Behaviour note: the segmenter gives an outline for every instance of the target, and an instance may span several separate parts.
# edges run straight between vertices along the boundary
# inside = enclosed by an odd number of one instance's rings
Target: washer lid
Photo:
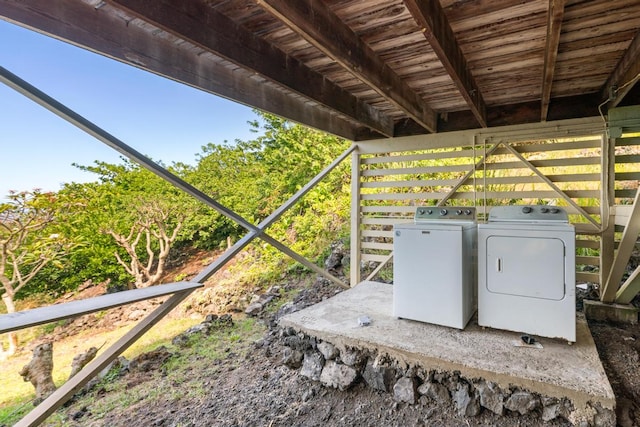
[[[569,223],[567,212],[561,207],[542,205],[522,205],[520,206],[501,206],[493,207],[489,214],[488,222],[513,222],[536,223],[560,223],[562,224]]]

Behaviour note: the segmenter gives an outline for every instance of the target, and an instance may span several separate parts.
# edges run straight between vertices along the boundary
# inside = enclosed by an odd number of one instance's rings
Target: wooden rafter
[[[415,121],[430,132],[437,132],[437,119],[436,114],[415,91],[410,88],[382,59],[330,10],[324,2],[319,0],[258,0],[258,4],[288,26],[308,42],[316,47],[374,90],[403,111]]]
[[[603,102],[609,100],[608,108],[613,108],[620,104],[620,103],[638,80],[640,76],[640,31],[638,31],[615,69],[609,77],[600,92],[600,96]]]
[[[188,50],[164,38],[158,37],[136,25],[129,25],[128,21],[107,10],[111,5],[107,4],[98,9],[87,3],[70,0],[24,0],[0,2],[0,15],[16,22],[38,29],[43,32],[152,72],[163,75],[210,92],[352,140],[362,131],[361,127],[323,108],[308,108],[308,101],[300,97],[293,97],[263,80],[248,78],[248,74],[240,73],[225,65],[212,60],[197,50]]]
[[[482,95],[473,77],[468,68],[466,59],[457,41],[439,0],[420,1],[416,0],[403,0],[406,6],[422,29],[424,35],[462,95],[481,127],[487,127],[486,108]]]
[[[554,75],[562,25],[566,0],[549,0],[549,8],[547,18],[547,25],[546,44],[544,58],[543,78],[542,83],[541,114],[541,120],[546,122],[548,112]]]
[[[541,104],[536,100],[522,103],[491,107],[487,108],[488,127],[494,127],[517,124],[540,122],[541,110]],[[570,118],[593,117],[598,115],[598,102],[595,95],[583,95],[557,98],[549,107],[547,118],[550,121],[560,120]],[[448,113],[446,121],[442,120],[438,123],[439,132],[476,128],[476,118],[468,111]],[[415,129],[410,129],[403,131],[396,126],[396,136],[402,134],[406,135],[415,134]]]
[[[301,62],[269,44],[238,25],[203,2],[176,2],[165,0],[158,0],[152,9],[146,0],[111,0],[111,2],[167,31],[204,49],[261,75],[296,92],[351,118],[387,137],[393,136],[394,122],[375,108],[359,100],[354,96],[326,79],[320,74],[308,68]]]

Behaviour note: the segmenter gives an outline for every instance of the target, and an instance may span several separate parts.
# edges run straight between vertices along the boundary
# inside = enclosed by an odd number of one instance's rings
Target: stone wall
[[[361,348],[346,347],[340,348],[327,341],[323,341],[296,331],[292,328],[284,328],[278,333],[285,348],[283,364],[292,369],[299,370],[299,374],[325,386],[345,391],[361,380],[373,389],[393,394],[395,400],[412,405],[425,405],[429,404],[452,405],[460,417],[476,417],[483,411],[489,411],[498,416],[513,413],[535,415],[543,422],[562,419],[579,426],[616,426],[615,412],[592,404],[587,410],[576,411],[572,402],[566,398],[561,399],[545,396],[515,387],[505,389],[481,378],[464,378],[457,372],[448,372],[431,369],[427,366],[409,366],[384,354]]]

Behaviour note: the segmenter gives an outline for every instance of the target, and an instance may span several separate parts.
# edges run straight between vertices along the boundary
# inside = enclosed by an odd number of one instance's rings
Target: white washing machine
[[[534,205],[530,206],[504,206],[491,209],[487,224],[478,224],[478,325],[552,338],[561,338],[575,343],[576,335],[575,302],[575,229],[569,222],[566,211],[559,207]]]
[[[475,218],[475,207],[418,207],[413,224],[399,224],[394,227],[394,272],[393,295],[393,316],[461,329],[465,327],[476,308],[476,267],[475,263],[477,226]]]

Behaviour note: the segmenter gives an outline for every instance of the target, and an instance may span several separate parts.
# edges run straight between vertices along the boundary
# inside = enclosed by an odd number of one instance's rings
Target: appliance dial
[[[531,213],[532,212],[532,208],[528,206],[526,206],[522,208],[522,212],[525,214]]]
[[[473,212],[469,209],[467,209],[464,211],[465,215],[471,215],[472,213]]]
[[[548,213],[549,211],[549,209],[545,207],[542,207],[541,209],[541,213]]]
[[[428,209],[426,210],[427,214],[431,215],[433,212],[431,209]]]
[[[556,214],[560,212],[561,211],[557,208],[552,208],[551,211],[552,214]]]
[[[447,215],[448,212],[447,209],[441,209],[440,211],[440,215],[443,216]]]
[[[418,214],[423,215],[424,215],[426,211],[424,210],[426,209],[418,209]]]
[[[457,209],[459,210],[456,210],[456,215],[462,215],[463,211],[461,209]]]

